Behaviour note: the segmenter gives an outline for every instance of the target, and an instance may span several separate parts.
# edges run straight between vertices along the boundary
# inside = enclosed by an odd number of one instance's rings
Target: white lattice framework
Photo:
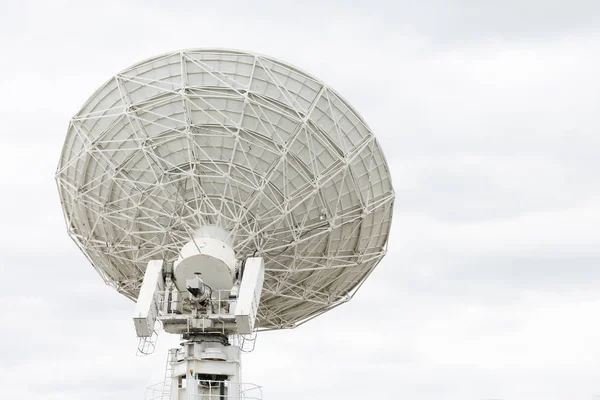
[[[261,329],[289,328],[348,300],[385,254],[392,215],[394,194],[385,157],[365,121],[337,93],[317,79],[285,63],[264,56],[237,51],[204,49],[175,52],[143,61],[119,73],[103,85],[71,120],[56,176],[69,233],[106,282],[131,299],[136,298],[147,262],[155,258],[173,262],[181,246],[190,240],[193,231],[204,225],[217,225],[230,232],[239,259],[254,254],[265,257],[266,275],[258,322]]]

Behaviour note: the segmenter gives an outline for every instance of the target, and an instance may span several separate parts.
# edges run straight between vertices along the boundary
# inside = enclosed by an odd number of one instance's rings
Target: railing
[[[217,290],[211,291],[209,296],[204,300],[199,302],[188,291],[176,292],[175,288],[173,292],[165,291],[160,292],[158,305],[163,315],[176,315],[184,311],[189,312],[192,307],[199,307],[205,309],[206,313],[212,315],[228,315],[233,314],[237,298],[230,299],[230,290]]]
[[[262,400],[262,387],[254,384],[246,383],[239,383],[227,381],[217,381],[199,380],[195,379],[192,384],[198,389],[199,393],[195,394],[188,394],[176,399],[197,400]],[[165,383],[161,382],[147,388],[145,400],[170,400],[170,396],[165,392],[164,387]],[[177,389],[180,394],[188,388],[183,387]],[[224,387],[224,395],[221,394],[221,383]],[[231,391],[235,393],[227,393]]]
[[[165,382],[160,382],[150,386],[146,389],[145,400],[170,400],[170,395],[164,392]]]
[[[175,289],[171,292],[167,291],[160,292],[157,302],[159,313],[159,318],[165,332],[176,334],[197,333],[217,333],[230,336],[235,343],[231,343],[241,348],[243,352],[251,352],[254,348],[256,337],[256,331],[250,334],[240,334],[237,329],[237,322],[235,314],[235,309],[237,302],[237,298],[230,298],[230,290],[215,290],[203,298],[194,297],[188,292],[180,292]]]
[[[153,330],[151,337],[138,337],[138,346],[136,356],[145,356],[154,353],[156,347],[156,343],[158,336],[157,330]]]

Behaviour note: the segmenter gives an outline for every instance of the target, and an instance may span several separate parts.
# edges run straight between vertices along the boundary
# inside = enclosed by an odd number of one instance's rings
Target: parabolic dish
[[[179,249],[188,242],[197,228],[216,224],[230,233],[238,259],[254,255],[265,257],[266,273],[258,320],[260,329],[290,328],[349,299],[385,254],[392,216],[394,193],[386,160],[372,132],[355,110],[336,92],[317,79],[286,63],[261,55],[238,51],[204,49],[173,52],[146,60],[120,72],[103,85],[71,120],[56,176],[68,232],[106,282],[131,299],[136,299],[148,260],[176,261]]]

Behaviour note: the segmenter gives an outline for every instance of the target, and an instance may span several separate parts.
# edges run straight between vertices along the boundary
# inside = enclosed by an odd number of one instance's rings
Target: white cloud
[[[433,1],[423,2],[331,2],[236,4],[184,2],[27,2],[6,6],[0,20],[0,41],[5,55],[0,63],[0,135],[1,251],[0,366],[5,396],[15,399],[122,399],[143,396],[144,387],[161,379],[167,349],[178,341],[161,335],[155,356],[135,358],[136,341],[130,319],[132,304],[104,285],[66,235],[53,177],[68,120],[91,93],[116,71],[154,54],[185,47],[231,47],[257,51],[289,61],[325,80],[351,102],[368,121],[385,149],[397,192],[395,223],[388,256],[351,302],[295,330],[260,334],[255,352],[245,358],[245,379],[265,385],[265,398],[408,398],[417,400],[503,398],[508,399],[588,399],[600,391],[597,339],[600,327],[595,316],[598,309],[600,197],[597,109],[600,100],[598,8],[592,1],[473,3]]]

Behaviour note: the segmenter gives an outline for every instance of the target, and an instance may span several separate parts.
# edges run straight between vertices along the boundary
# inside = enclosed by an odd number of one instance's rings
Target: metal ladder
[[[170,400],[171,393],[172,375],[173,367],[176,361],[177,354],[178,348],[172,348],[174,349],[169,349],[165,369],[164,381],[163,382],[161,397],[162,400]]]

